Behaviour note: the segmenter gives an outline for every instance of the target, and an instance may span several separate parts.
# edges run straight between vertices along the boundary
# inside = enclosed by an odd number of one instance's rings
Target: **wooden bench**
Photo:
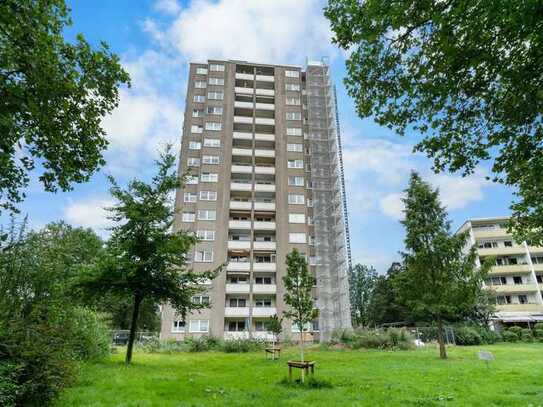
[[[313,361],[302,362],[300,361],[294,361],[290,360],[286,363],[288,363],[289,371],[289,379],[291,382],[292,378],[292,368],[294,368],[303,369],[307,375],[309,374],[309,370],[310,370],[312,375],[314,374],[314,368],[315,362]]]
[[[274,360],[276,355],[280,358],[281,348],[275,347],[268,347],[270,348],[265,348],[266,357],[268,360],[268,355],[271,355]]]

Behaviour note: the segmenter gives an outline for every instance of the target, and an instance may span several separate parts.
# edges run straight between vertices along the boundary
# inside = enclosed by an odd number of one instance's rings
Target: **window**
[[[215,231],[213,230],[198,230],[196,234],[197,238],[203,241],[214,241],[215,239]]]
[[[205,220],[212,221],[216,220],[216,211],[214,210],[199,210],[198,213],[198,219],[201,220]]]
[[[217,148],[221,146],[221,142],[220,139],[206,139],[208,138],[204,139],[204,146],[207,147],[213,147]]]
[[[519,285],[523,284],[522,277],[518,276],[513,276],[513,281],[515,285]]]
[[[541,275],[536,275],[536,280],[539,284],[543,284],[543,276]]]
[[[306,234],[304,233],[289,233],[289,243],[306,243]]]
[[[285,87],[286,91],[298,91],[300,90],[300,86],[299,84],[287,83],[286,82]]]
[[[210,64],[209,66],[209,70],[212,71],[219,72],[223,72],[225,69],[224,65],[220,64]]]
[[[198,333],[198,332],[203,333],[207,333],[209,330],[209,320],[193,320],[189,321],[189,332],[193,332]]]
[[[179,321],[173,321],[172,327],[172,331],[173,333],[184,332],[185,330],[185,321],[181,321],[177,320]]]
[[[243,308],[247,306],[246,303],[246,299],[244,298],[230,298],[228,302],[228,306],[230,307],[237,308]]]
[[[511,296],[497,296],[496,299],[497,304],[500,305],[511,304]]]
[[[300,99],[298,98],[291,97],[287,97],[286,100],[286,105],[300,106]]]
[[[218,174],[216,173],[211,173],[205,172],[201,174],[200,178],[201,182],[209,182],[213,183],[218,182]]]
[[[263,298],[261,299],[256,299],[255,302],[255,307],[272,307],[272,300],[269,298]]]
[[[195,220],[195,213],[193,212],[183,212],[182,215],[182,221],[185,222],[194,222]]]
[[[228,324],[228,331],[231,332],[241,332],[246,330],[246,327],[245,320],[240,320],[238,321],[229,321]]]
[[[190,141],[189,144],[189,149],[194,150],[200,150],[201,148],[201,143],[199,142],[194,141]]]
[[[308,199],[307,202],[307,206],[309,207],[313,207],[313,201],[312,199]]]
[[[285,75],[286,77],[295,78],[299,78],[299,71],[293,70],[285,70]]]
[[[293,186],[304,186],[304,177],[298,176],[289,176],[288,179],[288,185]]]
[[[207,109],[207,113],[211,115],[222,115],[223,113],[223,108],[219,106],[208,106]]]
[[[210,249],[206,249],[202,250],[199,250],[195,251],[194,262],[212,262],[213,260],[213,251]]]
[[[206,82],[204,81],[195,81],[194,85],[196,89],[197,88],[206,88]]]
[[[225,79],[221,78],[210,77],[209,80],[209,84],[212,85],[220,85],[220,86],[224,85],[224,80]]]
[[[199,134],[203,132],[203,127],[198,125],[192,125],[191,128],[191,133],[194,133]]]
[[[288,160],[288,168],[295,169],[303,169],[304,166],[303,161],[304,160]]]
[[[288,197],[288,203],[291,204],[304,204],[304,195],[298,194],[289,194]]]
[[[527,304],[528,302],[528,300],[527,295],[518,295],[518,300],[520,304]]]
[[[219,161],[219,156],[204,155],[202,158],[203,165],[204,164],[219,164],[220,160]]]
[[[266,321],[255,321],[255,331],[258,332],[264,332],[268,330],[268,326]]]
[[[222,124],[219,122],[206,122],[205,125],[205,129],[207,130],[216,131],[220,131],[222,128]]]
[[[296,214],[293,213],[289,214],[289,223],[293,223],[304,224],[305,222],[305,214]]]
[[[512,247],[513,245],[512,246],[512,241],[504,241],[504,246],[507,247]]]
[[[248,277],[242,276],[234,276],[228,278],[228,283],[233,284],[246,284],[248,283],[247,278]],[[248,260],[241,261],[236,259],[237,260],[232,260],[232,258],[231,257],[230,261],[241,262],[247,262]]]
[[[196,70],[196,74],[201,74],[206,75],[208,71],[207,72],[207,68],[199,67],[197,67]]]
[[[199,199],[203,201],[216,201],[217,199],[217,192],[215,191],[200,191]]]
[[[211,100],[223,100],[224,95],[223,92],[208,92],[208,99]]]
[[[198,167],[200,164],[200,159],[198,158],[193,157],[189,157],[187,160],[187,166],[192,167]]]
[[[255,280],[255,284],[262,285],[269,285],[273,284],[272,281],[272,277],[256,277]]]
[[[209,296],[203,295],[199,295],[197,296],[193,296],[192,299],[192,303],[197,304],[209,305]]]
[[[194,95],[193,100],[194,102],[199,103],[204,103],[205,101],[205,96],[203,95]]]
[[[192,116],[193,117],[203,117],[204,113],[204,111],[200,109],[193,109]]]
[[[294,136],[301,136],[302,134],[302,129],[300,128],[287,128],[287,135]]]
[[[183,201],[186,202],[196,202],[197,198],[197,195],[194,193],[189,192],[185,192]]]
[[[286,115],[286,120],[301,120],[301,113],[299,112],[287,112]]]
[[[193,176],[191,175],[186,177],[186,184],[189,185],[194,185],[198,184],[198,176]]]
[[[287,146],[287,151],[290,152],[303,152],[303,145],[301,144],[288,143]]]

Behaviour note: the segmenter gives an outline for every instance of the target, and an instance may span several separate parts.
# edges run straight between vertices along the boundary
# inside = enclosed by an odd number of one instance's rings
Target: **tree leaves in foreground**
[[[373,267],[360,264],[356,264],[353,268],[348,271],[349,287],[351,310],[351,315],[352,325],[356,327],[367,327],[370,319],[369,310],[369,306],[378,277],[377,273]]]
[[[0,8],[0,209],[16,210],[16,204],[24,199],[24,189],[30,181],[30,172],[35,169],[40,172],[39,179],[46,191],[69,190],[72,184],[86,181],[104,162],[102,154],[107,145],[104,131],[101,126],[102,119],[116,107],[119,99],[118,86],[129,83],[129,76],[120,66],[118,57],[110,52],[106,43],[101,43],[99,50],[93,50],[80,33],[74,43],[66,42],[63,35],[71,20],[64,0],[37,1],[33,0],[1,0]]]
[[[110,192],[117,203],[109,209],[110,217],[116,224],[111,228],[112,234],[106,246],[105,254],[94,269],[87,276],[84,285],[86,289],[96,293],[110,293],[132,296],[133,308],[126,359],[126,363],[130,364],[140,308],[143,301],[147,299],[155,303],[169,303],[184,318],[189,311],[207,307],[207,304],[193,303],[192,297],[204,291],[203,285],[215,277],[219,270],[196,273],[187,268],[187,256],[197,241],[195,235],[172,229],[175,213],[171,196],[182,185],[175,168],[175,156],[171,154],[169,145],[157,163],[157,172],[149,184],[139,180],[132,180],[126,189],[122,188],[110,177],[112,185]]]
[[[425,138],[414,147],[434,159],[435,170],[461,171],[464,175],[472,173],[481,160],[491,160],[494,180],[514,187],[518,199],[511,206],[513,219],[510,224],[518,241],[528,240],[543,246],[543,1],[484,0],[475,2],[467,0],[393,1],[371,0],[362,1],[330,0],[324,14],[330,20],[335,43],[348,52],[346,85],[349,93],[355,100],[358,113],[361,117],[372,117],[380,124],[395,130],[403,136],[410,128],[423,134]]]
[[[394,280],[401,298],[412,313],[420,320],[432,322],[437,326],[440,357],[447,358],[444,340],[444,322],[457,319],[473,310],[479,299],[484,278],[489,267],[487,262],[478,270],[476,264],[476,247],[467,248],[468,238],[467,232],[452,235],[446,211],[441,205],[438,191],[434,190],[415,173],[412,173],[404,201],[405,207],[403,224],[406,231],[405,243],[406,251],[403,255],[405,271],[398,274]]]

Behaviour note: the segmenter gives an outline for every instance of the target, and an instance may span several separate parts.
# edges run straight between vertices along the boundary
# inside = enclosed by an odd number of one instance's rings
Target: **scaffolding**
[[[312,193],[316,275],[317,283],[317,304],[319,311],[320,342],[329,340],[332,333],[335,329],[351,327],[348,275],[348,270],[351,266],[350,241],[348,231],[348,217],[345,192],[339,123],[335,90],[330,81],[329,65],[326,59],[318,62],[308,61],[306,69],[306,89],[307,117],[305,133],[309,150],[311,181],[309,187]]]

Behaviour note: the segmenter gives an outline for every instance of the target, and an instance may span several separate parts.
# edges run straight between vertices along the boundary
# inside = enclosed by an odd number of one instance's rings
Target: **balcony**
[[[252,191],[253,187],[253,184],[251,183],[247,183],[237,182],[233,181],[232,183],[231,181],[231,191]]]
[[[261,202],[255,202],[254,205],[254,209],[258,211],[275,211],[275,203]]]
[[[252,202],[238,201],[230,201],[230,203],[229,208],[235,210],[251,210],[252,206]]]
[[[254,108],[254,104],[253,102],[249,102],[236,101],[235,100],[234,105],[236,108],[253,109]]]
[[[487,248],[479,248],[477,251],[480,256],[489,256],[510,255],[519,255],[517,254],[523,255],[526,253],[525,248],[521,246],[514,247],[509,247]]]
[[[254,229],[257,230],[275,230],[276,226],[276,225],[275,221],[255,221],[253,224]]]
[[[258,141],[275,141],[275,136],[276,135],[272,134],[256,133],[254,138]]]
[[[477,239],[496,238],[500,238],[509,237],[510,235],[511,234],[507,233],[506,229],[499,228],[491,229],[480,229],[474,228],[473,231],[474,237]]]
[[[254,284],[252,289],[254,294],[276,294],[277,288],[275,284]]]
[[[232,262],[232,261],[227,264],[226,268],[227,272],[249,272],[250,270],[250,262]]]
[[[255,124],[274,125],[275,125],[275,119],[271,118],[267,118],[257,117],[255,119]]]
[[[258,272],[275,272],[276,270],[276,263],[253,263],[253,271]]]
[[[248,140],[252,140],[253,136],[253,134],[252,133],[240,132],[233,132],[233,138],[236,139]]]
[[[277,314],[277,311],[275,307],[253,307],[252,314],[253,317],[270,317]]]
[[[275,167],[271,166],[256,166],[255,169],[255,173],[258,174],[268,174],[272,175],[275,174]]]
[[[255,149],[254,152],[255,156],[258,157],[275,157],[275,150],[267,149]]]
[[[516,264],[518,265],[495,266],[491,267],[489,275],[503,275],[523,273],[527,273],[532,272],[527,264]],[[534,265],[534,269],[535,267],[537,265]]]
[[[249,317],[249,308],[247,307],[225,307],[225,317]]]
[[[229,250],[250,250],[250,241],[234,240],[229,240],[227,246]]]
[[[257,110],[275,110],[275,106],[274,104],[264,103],[257,103],[256,102],[255,107]]]
[[[243,123],[252,124],[253,122],[253,117],[241,116],[234,116],[234,123]]]
[[[257,81],[274,82],[274,76],[268,75],[258,75],[257,73],[256,78]]]
[[[253,244],[253,248],[256,250],[276,250],[276,242],[256,241],[254,241]]]
[[[256,91],[256,95],[274,96],[275,94],[274,90],[272,89],[261,89],[257,88]]]
[[[249,339],[249,332],[247,331],[224,331],[224,339],[227,340],[247,339]]]
[[[235,92],[241,94],[252,94],[254,93],[254,89],[253,88],[239,87],[235,87]]]
[[[274,334],[270,332],[260,331],[258,332],[253,332],[252,334],[253,338],[263,340],[270,342],[275,340]]]
[[[537,291],[539,287],[535,284],[509,284],[507,285],[500,285],[492,286],[490,287],[498,293],[520,293]]]
[[[232,155],[245,156],[251,156],[253,155],[253,151],[252,149],[240,148],[232,148]]]
[[[241,73],[236,73],[235,75],[235,79],[250,80],[254,80],[254,76],[253,74]]]
[[[503,305],[497,305],[496,307],[499,312],[519,312],[536,311],[543,312],[543,305],[535,304],[505,304]]]
[[[232,229],[251,229],[251,221],[246,220],[248,221],[242,220],[244,221],[238,220],[230,220],[229,223],[229,228]]]
[[[256,184],[255,187],[255,191],[260,192],[275,192],[275,185],[271,184]]]
[[[248,284],[231,284],[227,283],[225,287],[226,294],[248,294],[250,291],[250,285]]]
[[[231,168],[231,172],[234,173],[252,173],[253,171],[253,167],[249,165],[241,165],[233,164]]]

